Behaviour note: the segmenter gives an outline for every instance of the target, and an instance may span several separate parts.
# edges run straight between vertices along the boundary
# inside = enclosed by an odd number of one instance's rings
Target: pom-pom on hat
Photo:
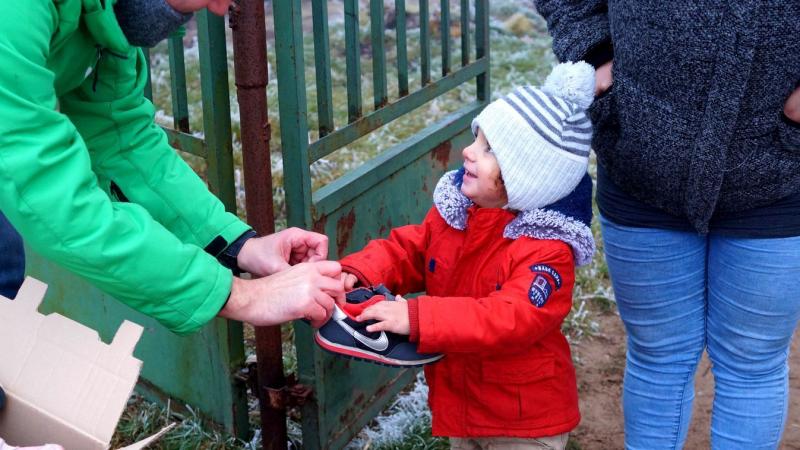
[[[584,112],[594,99],[595,78],[593,67],[583,61],[557,64],[541,88],[526,86],[517,88],[507,95],[489,104],[472,122],[472,132],[476,136],[480,127],[498,161],[508,196],[508,207],[520,211],[527,211],[540,208],[562,199],[576,187],[587,170],[592,131],[592,124]]]

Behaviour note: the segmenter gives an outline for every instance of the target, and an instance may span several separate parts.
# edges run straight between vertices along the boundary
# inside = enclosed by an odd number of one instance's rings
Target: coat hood
[[[525,236],[537,239],[560,240],[568,244],[572,248],[576,263],[579,267],[590,262],[595,251],[595,243],[590,226],[592,214],[591,207],[592,181],[587,173],[573,191],[563,199],[541,208],[519,212],[515,218],[505,226],[503,237],[513,239]],[[433,202],[438,211],[447,224],[459,231],[467,228],[467,209],[474,203],[461,192],[460,188],[463,177],[463,169],[447,172],[438,182],[433,195]]]

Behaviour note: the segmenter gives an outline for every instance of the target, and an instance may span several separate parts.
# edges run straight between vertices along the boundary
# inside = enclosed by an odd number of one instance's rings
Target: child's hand
[[[342,272],[340,276],[341,281],[343,282],[345,291],[349,291],[353,289],[358,280],[356,276],[350,273]]]
[[[360,321],[375,320],[379,322],[366,327],[367,331],[372,332],[387,331],[399,334],[409,335],[410,331],[410,327],[407,301],[399,296],[393,301],[381,301],[365,309],[356,319]]]

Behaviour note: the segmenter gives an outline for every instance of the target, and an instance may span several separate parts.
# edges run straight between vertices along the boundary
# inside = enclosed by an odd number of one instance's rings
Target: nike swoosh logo
[[[384,331],[381,331],[379,336],[376,338],[370,338],[360,333],[346,323],[344,319],[345,315],[339,311],[334,311],[334,317],[338,324],[357,340],[368,347],[376,351],[382,352],[388,349],[389,343],[388,337]],[[339,314],[335,313],[339,312]]]

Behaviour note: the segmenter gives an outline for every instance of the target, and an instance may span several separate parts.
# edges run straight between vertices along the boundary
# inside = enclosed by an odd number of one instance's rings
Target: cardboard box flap
[[[17,297],[13,302],[0,296],[0,354],[4,355],[4,363],[0,364],[0,383],[18,399],[38,408],[43,415],[55,417],[72,427],[77,431],[101,442],[109,443],[119,419],[138,378],[142,363],[131,355],[143,330],[141,326],[126,321],[121,325],[111,344],[102,343],[96,331],[56,313],[45,316],[37,311],[46,290],[46,284],[27,277]]]

